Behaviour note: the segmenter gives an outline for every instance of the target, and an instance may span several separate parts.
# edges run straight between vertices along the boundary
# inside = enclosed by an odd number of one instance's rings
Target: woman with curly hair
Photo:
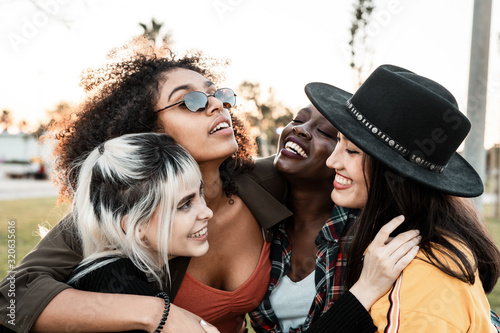
[[[275,197],[283,194],[284,182],[275,171],[270,160],[254,162],[250,157],[254,148],[246,133],[243,121],[229,111],[237,103],[234,92],[229,88],[218,89],[219,77],[210,69],[219,63],[196,54],[180,57],[168,52],[160,55],[136,40],[131,46],[113,51],[114,61],[100,68],[89,70],[83,75],[82,84],[88,95],[75,114],[58,132],[56,154],[57,179],[64,197],[70,200],[78,183],[78,174],[82,165],[74,162],[108,140],[125,134],[148,132],[166,133],[189,152],[199,165],[202,175],[207,205],[215,213],[208,226],[210,248],[206,255],[192,259],[181,257],[170,260],[171,281],[165,287],[172,301],[169,315],[163,332],[205,332],[200,323],[201,318],[213,324],[222,332],[238,332],[243,328],[244,314],[254,309],[264,296],[270,276],[269,245],[264,231],[291,214]],[[98,294],[71,289],[65,282],[74,268],[82,259],[81,245],[74,232],[72,215],[68,215],[54,227],[22,261],[16,269],[16,326],[8,325],[7,296],[0,299],[0,319],[6,326],[17,331],[65,331],[77,329],[81,331],[113,331],[137,329],[152,331],[156,330],[164,308],[163,299],[145,296]],[[0,287],[1,294],[7,295],[9,285],[5,278]]]

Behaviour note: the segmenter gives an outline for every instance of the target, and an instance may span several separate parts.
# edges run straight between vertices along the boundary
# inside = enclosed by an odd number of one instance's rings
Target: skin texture
[[[329,197],[335,172],[325,166],[325,161],[335,147],[336,130],[311,104],[299,111],[292,121],[285,127],[280,137],[277,155],[275,159],[275,167],[284,174],[290,185],[290,195],[289,203],[294,212],[293,221],[286,226],[286,230],[292,242],[293,246],[291,271],[288,275],[292,281],[301,281],[315,269],[315,257],[317,249],[314,241],[325,222],[329,217],[333,204]],[[288,141],[300,146],[307,157],[302,156],[285,147]]]
[[[164,132],[171,136],[189,152],[200,165],[209,163],[218,165],[238,149],[232,128],[228,128],[216,132],[212,134],[210,133],[219,122],[226,122],[231,127],[231,118],[227,109],[223,109],[221,101],[213,97],[209,97],[209,106],[204,112],[191,112],[181,104],[168,109],[159,113],[159,124]],[[212,95],[217,89],[216,85],[209,81],[203,76],[196,72],[184,69],[175,69],[168,72],[165,76],[166,80],[160,88],[160,96],[156,105],[158,109],[171,104],[181,101],[185,94],[192,91],[200,91]]]
[[[335,152],[345,150],[341,143],[337,143],[337,131],[313,106],[309,105],[299,111],[294,119],[284,129],[280,137],[278,153],[275,159],[275,167],[284,174],[291,186],[289,203],[294,212],[293,220],[287,224],[286,229],[293,245],[291,261],[291,270],[288,275],[292,281],[301,281],[315,269],[315,258],[316,250],[315,239],[327,219],[333,206],[330,196],[333,188],[336,169],[332,169],[330,163]],[[384,226],[366,252],[363,270],[360,278],[350,290],[367,310],[390,288],[401,272],[417,254],[419,239],[417,230],[412,230],[402,234],[393,239],[389,238],[390,233],[405,219],[401,217],[392,220]],[[362,151],[358,154],[346,154],[350,164],[359,174],[361,184],[365,184],[362,166]],[[304,154],[294,153],[298,148],[286,148],[286,142],[293,142],[302,148]],[[355,207],[347,205],[346,207],[358,208],[363,207],[356,196],[348,196],[355,201]],[[362,190],[366,199],[367,188],[360,186]],[[352,203],[344,199],[347,204]]]
[[[154,332],[163,313],[164,302],[161,298],[145,296],[118,294],[95,293],[72,289],[66,289],[60,293],[52,300],[44,311],[56,309],[60,318],[65,318],[65,323],[61,324],[51,319],[51,314],[39,317],[32,331],[37,332],[81,332],[81,323],[86,326],[86,331],[93,332],[113,332],[130,330],[132,327],[150,332]],[[199,333],[208,332],[219,332],[216,328],[209,324],[207,330],[200,324],[201,318],[171,303],[168,319],[162,332],[183,332],[186,328],[191,332]],[[75,305],[74,299],[79,300]]]
[[[202,188],[197,188],[185,189],[179,192],[181,199],[177,206],[177,211],[174,218],[169,253],[172,257],[179,256],[190,256],[194,257],[204,255],[208,251],[209,247],[207,239],[208,231],[204,231],[208,226],[208,220],[213,217],[213,212],[207,207],[203,195]]]
[[[180,188],[178,192],[180,199],[176,206],[177,211],[172,222],[172,227],[170,240],[167,251],[170,259],[180,256],[199,256],[204,255],[208,251],[209,245],[206,236],[197,237],[193,237],[194,234],[206,228],[209,220],[213,215],[212,211],[207,207],[204,199],[201,186],[197,188]],[[152,251],[159,252],[160,245],[158,243],[158,214],[155,213],[151,221],[146,225],[141,227],[139,231],[140,236],[146,240]]]
[[[341,206],[352,208],[363,208],[366,202],[368,194],[368,190],[367,185],[368,181],[365,177],[363,166],[363,159],[364,153],[350,141],[340,132],[337,137],[337,146],[327,161],[328,166],[336,171],[337,175],[334,182],[335,189],[331,194],[332,200]]]
[[[311,104],[298,112],[290,123],[283,130],[279,142],[277,155],[275,159],[275,165],[278,170],[287,175],[291,176],[295,179],[303,178],[309,181],[317,179],[319,184],[321,180],[333,179],[335,172],[327,167],[324,162],[335,148],[336,142],[337,131]],[[308,157],[303,157],[284,147],[287,142],[295,143],[302,147]],[[325,187],[331,188],[331,184]]]
[[[378,233],[366,251],[363,263],[363,269],[359,280],[351,287],[350,292],[355,295],[367,310],[389,289],[405,267],[411,262],[417,254],[419,249],[418,245],[421,239],[418,230],[411,230],[400,234],[393,239],[389,236],[404,220],[404,216],[399,216],[387,223]],[[338,183],[338,176],[334,183],[335,190],[331,194],[332,199],[340,205],[345,207],[362,209],[365,205],[368,195],[367,181],[364,170],[364,153],[343,135],[339,132],[337,138],[337,146],[326,162],[328,166],[344,177],[339,179],[343,184]],[[350,184],[345,184],[346,180]]]
[[[223,161],[237,150],[237,145],[232,129],[224,129],[211,134],[211,132],[219,123],[224,122],[231,124],[228,110],[224,109],[221,102],[214,97],[210,97],[208,106],[205,111],[194,113],[179,105],[173,107],[161,112],[159,119],[161,129],[190,152],[199,164],[203,179],[207,204],[212,209],[214,216],[209,222],[209,229],[208,240],[210,248],[206,255],[192,259],[188,268],[188,272],[203,283],[215,288],[230,291],[235,290],[251,276],[257,264],[263,243],[262,235],[260,226],[246,206],[237,195],[231,196],[235,203],[231,205],[223,192],[218,168]],[[218,88],[200,74],[186,69],[176,69],[167,73],[167,80],[161,87],[160,97],[157,104],[158,109],[176,102],[180,101],[185,94],[191,91],[201,91],[211,95]],[[238,219],[238,224],[232,223]]]

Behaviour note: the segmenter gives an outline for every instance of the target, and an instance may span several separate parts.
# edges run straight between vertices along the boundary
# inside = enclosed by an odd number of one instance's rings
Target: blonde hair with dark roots
[[[54,179],[60,190],[61,200],[71,200],[78,181],[79,166],[73,164],[81,156],[85,156],[96,147],[107,140],[126,134],[160,131],[157,121],[158,117],[154,109],[160,94],[159,88],[165,79],[165,73],[173,69],[182,68],[197,72],[216,84],[220,83],[223,78],[221,69],[229,62],[203,56],[201,52],[196,51],[180,56],[165,48],[154,48],[146,38],[137,38],[120,48],[113,49],[108,56],[108,62],[101,67],[88,69],[82,75],[81,84],[87,95],[85,100],[64,119],[53,123],[50,127],[51,133],[55,133],[56,142]],[[238,152],[224,161],[220,168],[220,172],[225,194],[229,197],[237,192],[233,179],[236,174],[253,167],[251,156],[255,154],[255,143],[249,136],[245,120],[231,112],[236,139],[238,143]]]
[[[96,148],[80,163],[79,180],[73,200],[73,208],[74,219],[82,246],[84,259],[81,264],[93,263],[72,278],[76,280],[99,266],[99,262],[94,261],[99,258],[110,257],[114,258],[127,257],[131,259],[135,266],[148,275],[154,277],[159,287],[170,279],[168,260],[168,249],[172,226],[183,189],[198,189],[201,185],[201,175],[198,165],[187,151],[165,134],[153,133],[141,133],[121,136],[107,141]],[[160,245],[158,249],[151,249],[148,240],[141,238],[140,229],[151,223],[156,214],[158,229],[156,242]]]

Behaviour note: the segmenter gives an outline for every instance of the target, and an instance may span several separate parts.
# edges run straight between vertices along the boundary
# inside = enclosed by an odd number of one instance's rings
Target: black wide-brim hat
[[[343,108],[339,108],[334,101],[338,88],[324,83],[310,83],[306,85],[305,92],[312,103],[338,130],[363,151],[403,176],[414,180],[429,187],[451,195],[463,197],[476,197],[483,193],[483,184],[478,174],[468,162],[460,155],[456,151],[467,135],[471,126],[469,121],[458,108],[456,100],[448,90],[436,82],[399,67],[390,65],[384,65],[377,68],[361,86]]]

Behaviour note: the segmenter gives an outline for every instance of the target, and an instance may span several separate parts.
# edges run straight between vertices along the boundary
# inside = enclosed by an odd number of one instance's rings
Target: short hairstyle
[[[168,266],[168,247],[172,222],[175,216],[177,203],[180,199],[180,189],[200,187],[202,178],[198,165],[187,151],[165,134],[150,133],[124,135],[105,142],[93,150],[79,166],[79,179],[73,200],[74,219],[81,239],[84,259],[81,264],[88,264],[96,259],[109,256],[130,258],[135,265],[149,276],[153,276],[160,286],[170,277]],[[150,222],[156,211],[158,215],[158,244],[162,244],[158,251],[159,258],[148,250],[148,243],[139,237],[139,229]],[[74,281],[100,266],[94,263],[73,278]]]

